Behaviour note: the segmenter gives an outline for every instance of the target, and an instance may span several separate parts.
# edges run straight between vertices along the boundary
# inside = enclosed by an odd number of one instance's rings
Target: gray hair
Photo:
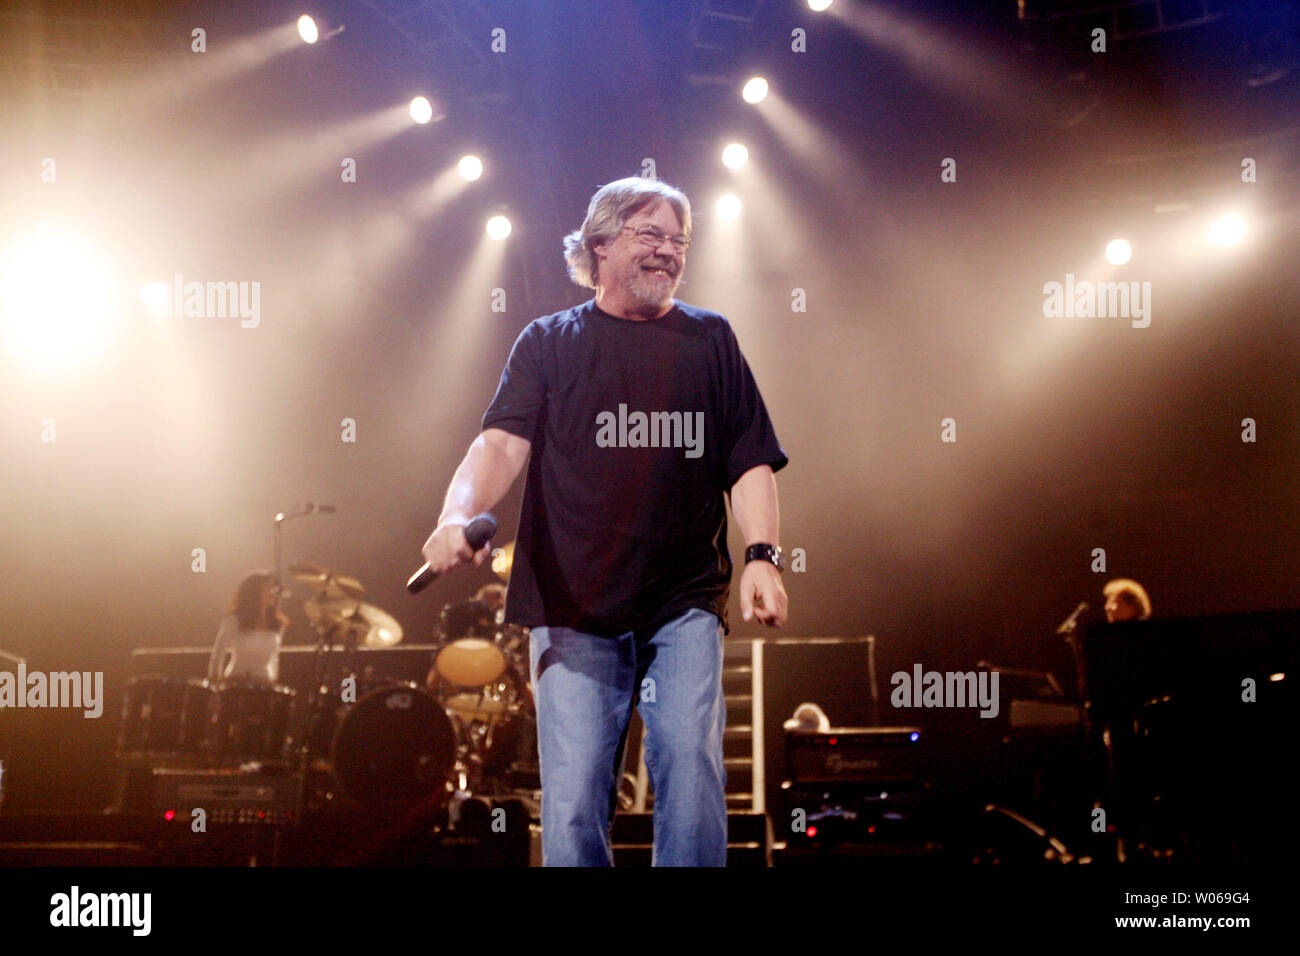
[[[564,237],[563,245],[568,275],[578,285],[595,290],[598,260],[592,248],[595,244],[612,241],[630,217],[647,207],[666,201],[674,209],[682,223],[684,233],[689,236],[691,229],[690,201],[683,192],[655,179],[639,177],[628,177],[611,182],[601,187],[592,198],[582,227]]]
[[[1147,592],[1143,586],[1135,580],[1123,578],[1110,580],[1103,586],[1103,595],[1108,599],[1113,596],[1122,595],[1127,597],[1137,605],[1141,621],[1150,619],[1153,609],[1152,603]]]

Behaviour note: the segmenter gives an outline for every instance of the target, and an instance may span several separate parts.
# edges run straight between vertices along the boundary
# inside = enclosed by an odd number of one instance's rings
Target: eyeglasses
[[[651,248],[659,248],[665,240],[670,240],[677,253],[683,253],[692,245],[692,240],[685,235],[668,236],[652,225],[635,228],[623,225],[622,229],[632,231],[637,241]]]

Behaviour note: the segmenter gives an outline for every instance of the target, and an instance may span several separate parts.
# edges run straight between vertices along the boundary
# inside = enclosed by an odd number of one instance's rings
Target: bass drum
[[[455,760],[456,745],[454,731],[447,716],[433,698],[412,683],[389,685],[366,694],[342,717],[331,748],[334,774],[344,793],[366,808],[387,808],[407,806],[444,792]]]

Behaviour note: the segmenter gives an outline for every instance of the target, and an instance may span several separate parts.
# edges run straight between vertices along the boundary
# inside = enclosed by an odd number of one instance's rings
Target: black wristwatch
[[[767,561],[774,565],[780,573],[784,571],[783,553],[780,548],[766,543],[758,543],[748,546],[745,553],[745,561],[747,565],[750,561],[760,560]]]

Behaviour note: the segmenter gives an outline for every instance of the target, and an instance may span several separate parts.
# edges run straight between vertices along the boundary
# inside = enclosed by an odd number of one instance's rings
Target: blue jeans
[[[692,608],[648,636],[629,632],[610,639],[563,627],[533,627],[530,633],[531,674],[537,711],[542,797],[543,861],[546,866],[612,866],[611,832],[631,711],[637,705],[644,725],[646,762],[654,795],[654,866],[725,866],[727,822],[722,738],[726,718],[721,682],[724,631],[718,617],[710,611]]]

